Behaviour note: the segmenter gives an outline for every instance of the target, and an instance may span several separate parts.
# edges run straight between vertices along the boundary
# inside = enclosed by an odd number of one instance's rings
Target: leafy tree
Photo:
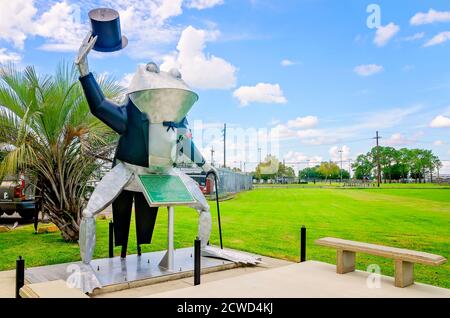
[[[336,163],[330,162],[324,162],[319,166],[318,171],[318,172],[325,176],[325,180],[331,179],[333,176],[334,175],[335,176],[339,174],[339,168]]]
[[[371,178],[372,174],[372,170],[373,170],[375,166],[372,158],[371,153],[365,154],[367,155],[362,154],[357,157],[356,160],[352,165],[352,167],[354,171],[354,177],[357,179],[361,180],[367,178]]]
[[[385,181],[399,180],[403,180],[410,177],[421,183],[427,173],[428,173],[431,179],[435,170],[439,169],[442,165],[438,157],[433,154],[431,150],[417,149],[411,149],[403,148],[398,150],[391,147],[380,147],[379,149],[381,172]],[[352,166],[355,172],[355,178],[361,179],[370,174],[376,170],[377,164],[377,148],[373,147],[366,155],[360,155]]]
[[[295,172],[293,168],[284,164],[281,162],[280,161],[277,175],[279,177],[286,177],[291,178],[295,177]]]
[[[319,180],[324,178],[324,176],[318,172],[319,165],[314,167],[309,167],[299,171],[299,176],[300,180]]]
[[[50,220],[58,226],[64,239],[74,241],[78,239],[80,215],[85,203],[84,195],[87,182],[99,166],[107,162],[115,145],[116,134],[97,119],[91,115],[74,68],[62,62],[53,76],[39,76],[31,66],[19,71],[12,65],[0,66],[0,142],[12,146],[0,164],[1,175],[14,174],[21,170],[27,170],[36,175],[38,192],[43,198],[43,211],[49,215]],[[108,98],[115,98],[123,93],[121,88],[115,81],[102,78],[99,83]]]
[[[339,175],[335,177],[341,179],[341,175],[342,175],[342,179],[345,180],[349,180],[350,178],[350,173],[345,169],[340,169],[340,170],[338,174]]]

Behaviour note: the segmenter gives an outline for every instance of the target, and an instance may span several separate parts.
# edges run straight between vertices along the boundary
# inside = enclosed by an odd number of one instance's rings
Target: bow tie
[[[167,131],[168,131],[172,129],[175,133],[175,128],[179,128],[181,127],[181,123],[177,123],[170,121],[164,121],[163,124],[164,127],[167,127]]]

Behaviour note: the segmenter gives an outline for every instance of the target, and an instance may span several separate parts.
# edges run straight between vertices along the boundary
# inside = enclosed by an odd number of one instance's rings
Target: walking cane
[[[222,234],[221,226],[220,209],[219,200],[218,189],[218,185],[217,176],[215,172],[209,172],[207,176],[205,177],[208,178],[210,173],[211,174],[214,176],[215,192],[217,209],[218,217],[219,234],[220,240],[220,248],[223,249]]]

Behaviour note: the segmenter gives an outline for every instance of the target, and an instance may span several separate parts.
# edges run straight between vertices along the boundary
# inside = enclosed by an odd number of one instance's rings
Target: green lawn
[[[427,189],[365,189],[274,188],[260,189],[239,194],[235,199],[221,203],[224,246],[244,250],[264,255],[296,261],[299,257],[299,230],[303,223],[308,229],[307,258],[331,263],[335,263],[335,250],[314,246],[313,241],[318,238],[328,236],[388,245],[434,253],[449,257],[450,245],[450,190],[431,187]],[[11,232],[0,234],[0,270],[13,268],[18,255],[24,255],[28,266],[32,266],[72,261],[79,259],[78,245],[64,243],[61,239],[59,233],[34,235],[31,224]],[[197,215],[195,211],[187,208],[177,208],[175,214],[175,247],[191,246],[196,235]],[[416,265],[415,273],[417,281],[450,288],[450,264],[445,264],[438,267]],[[162,209],[158,219],[152,245],[142,247],[144,252],[165,249],[167,214]],[[380,264],[383,274],[393,276],[393,264],[392,260],[360,254],[357,257],[357,268],[363,270],[370,264]],[[98,222],[96,257],[106,257],[108,253],[108,221],[102,220]],[[134,224],[130,236],[129,253],[136,253]],[[218,244],[218,232],[215,222],[211,240],[213,244]],[[215,204],[211,203],[215,221]],[[121,248],[116,248],[115,253],[119,254]]]

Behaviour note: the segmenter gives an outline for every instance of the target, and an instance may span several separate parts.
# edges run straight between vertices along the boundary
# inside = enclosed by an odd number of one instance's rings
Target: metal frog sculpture
[[[195,181],[173,166],[178,156],[186,156],[206,172],[218,174],[216,170],[207,163],[193,142],[186,118],[187,113],[198,99],[197,95],[187,86],[178,70],[173,69],[169,72],[162,72],[156,64],[151,62],[145,65],[139,65],[128,89],[124,105],[118,105],[106,99],[94,77],[89,71],[87,56],[98,38],[88,33],[80,48],[78,56],[75,62],[80,72],[80,81],[91,111],[98,118],[120,135],[118,146],[115,155],[113,168],[103,178],[96,187],[82,215],[79,240],[81,257],[84,264],[88,265],[92,259],[95,243],[95,216],[112,203],[114,224],[115,246],[122,246],[122,258],[126,258],[126,253],[133,199],[135,204],[137,244],[149,244],[152,238],[158,207],[150,207],[143,194],[143,190],[137,179],[138,175],[160,173],[179,176],[197,203],[190,206],[198,211],[198,236],[201,241],[202,255],[227,259],[232,261],[256,264],[258,260],[248,255],[219,249],[208,245],[211,229],[211,218],[209,205]],[[93,278],[93,282],[83,289],[90,291],[99,285]]]

